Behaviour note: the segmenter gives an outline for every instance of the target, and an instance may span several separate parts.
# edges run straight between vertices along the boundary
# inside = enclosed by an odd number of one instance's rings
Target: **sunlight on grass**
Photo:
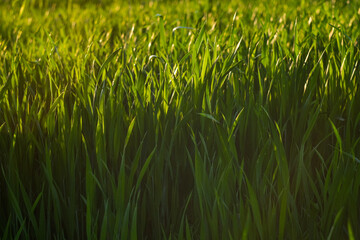
[[[0,239],[279,239],[359,239],[360,159],[360,50],[359,1],[284,1],[280,0],[262,1],[143,1],[78,0],[56,1],[41,0],[4,1],[0,5],[0,206]]]

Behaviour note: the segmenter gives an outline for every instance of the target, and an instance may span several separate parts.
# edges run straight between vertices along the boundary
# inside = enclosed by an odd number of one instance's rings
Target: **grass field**
[[[94,0],[89,2],[79,0],[55,1],[39,0],[4,1],[0,5],[0,239],[360,239],[360,1],[346,1],[260,0],[254,1],[132,1],[118,2]]]

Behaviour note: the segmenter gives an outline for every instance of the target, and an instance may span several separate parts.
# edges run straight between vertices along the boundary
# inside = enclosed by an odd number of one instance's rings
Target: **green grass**
[[[87,4],[80,0],[64,1],[29,0],[25,1],[2,1],[0,8],[0,239],[355,239],[360,238],[360,165],[360,5],[358,1],[315,1],[309,4],[304,1],[226,1],[132,2],[93,1]]]

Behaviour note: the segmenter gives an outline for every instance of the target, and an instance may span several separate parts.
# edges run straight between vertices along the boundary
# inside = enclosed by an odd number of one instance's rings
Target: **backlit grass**
[[[360,239],[360,165],[360,23],[360,5],[358,1],[314,1],[310,4],[305,1],[204,1],[154,2],[70,1],[29,0],[25,1],[3,1],[0,6],[0,238],[5,239]]]

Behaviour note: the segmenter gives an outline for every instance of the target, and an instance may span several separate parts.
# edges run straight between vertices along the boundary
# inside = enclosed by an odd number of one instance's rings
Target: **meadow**
[[[308,239],[360,239],[360,1],[257,0],[253,1],[174,1],[40,0],[11,1],[3,0],[0,6],[0,239]]]

